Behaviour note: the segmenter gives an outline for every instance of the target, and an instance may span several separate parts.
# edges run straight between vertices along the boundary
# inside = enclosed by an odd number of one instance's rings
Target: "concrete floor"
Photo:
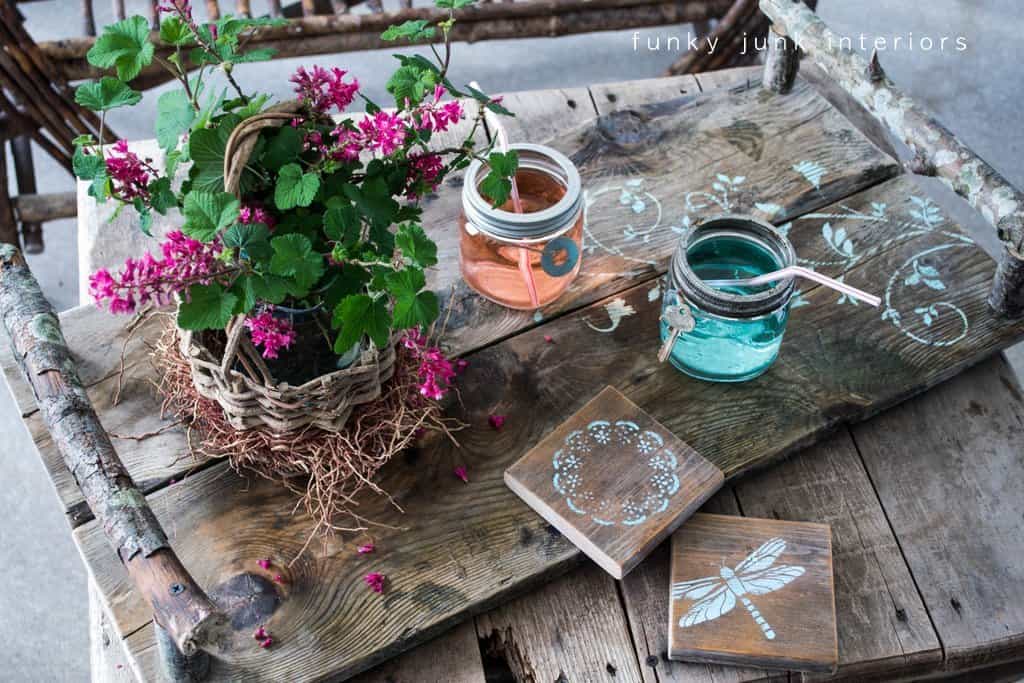
[[[1019,63],[1024,16],[1018,0],[820,0],[820,14],[842,34],[893,37],[898,35],[920,37],[965,36],[969,48],[963,52],[888,51],[881,56],[888,73],[920,102],[926,103],[942,121],[1019,187],[1024,187],[1024,136],[1020,131],[1020,110],[1024,104],[1024,74]],[[0,390],[0,432],[5,440],[3,485],[0,489],[0,566],[4,568],[0,589],[0,642],[2,646],[0,681],[85,681],[89,674],[85,574],[49,484],[7,392]],[[631,31],[583,36],[489,43],[472,46],[459,45],[456,52],[456,82],[474,78],[493,90],[517,90],[572,86],[658,76],[676,57],[668,52],[633,52]],[[50,300],[61,310],[78,304],[74,221],[63,221],[46,226],[47,252],[29,259]],[[70,36],[78,24],[78,4],[66,0],[21,4],[30,32],[39,40]],[[383,83],[392,68],[391,51],[304,60],[315,63],[341,65],[358,75],[371,97],[383,100]],[[277,96],[288,97],[287,77],[299,63],[293,60],[258,66],[258,71],[239,69],[240,79],[265,91],[272,85]],[[146,94],[143,110],[111,117],[111,125],[128,138],[151,137],[156,94]],[[42,154],[36,156],[42,192],[72,190],[71,178]],[[686,33],[686,26],[643,31],[641,46],[647,36]],[[109,21],[109,3],[95,3],[99,25]],[[980,221],[966,212],[957,212],[965,224],[976,226]],[[265,3],[252,3],[258,12]]]

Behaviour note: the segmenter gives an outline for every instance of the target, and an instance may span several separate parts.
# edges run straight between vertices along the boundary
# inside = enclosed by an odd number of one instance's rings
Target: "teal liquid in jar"
[[[787,322],[792,281],[776,282],[754,287],[710,287],[704,281],[748,278],[781,269],[795,260],[791,244],[771,226],[755,220],[757,230],[751,230],[746,217],[724,217],[703,224],[683,239],[674,259],[662,307],[687,305],[694,320],[694,329],[679,334],[668,357],[672,365],[686,374],[705,381],[734,382],[750,380],[764,373],[777,358]],[[663,344],[670,334],[670,327],[662,319],[660,333]],[[685,264],[675,262],[685,257]]]

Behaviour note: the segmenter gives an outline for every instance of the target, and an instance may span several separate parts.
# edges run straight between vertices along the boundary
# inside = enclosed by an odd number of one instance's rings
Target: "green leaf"
[[[161,149],[168,151],[175,149],[178,145],[180,138],[191,126],[195,118],[195,110],[183,90],[173,90],[161,95],[158,100],[158,112],[155,127],[156,136]]]
[[[365,216],[375,226],[390,226],[401,206],[394,200],[386,181],[380,177],[367,178],[360,186],[345,183],[343,190],[346,196],[355,203],[361,215]]]
[[[224,157],[227,141],[232,132],[241,120],[237,115],[231,114],[222,117],[216,124],[216,128],[199,128],[199,120],[193,123],[193,132],[189,135],[188,153],[194,165],[190,173],[193,189],[214,192],[222,191],[224,179],[223,174]],[[258,179],[251,171],[247,170],[242,173],[239,188],[240,193],[245,196],[253,187]],[[254,157],[258,152],[259,142],[253,152]]]
[[[439,314],[439,303],[436,294],[432,291],[423,291],[410,298],[397,299],[394,308],[394,325],[399,329],[408,329],[414,327],[427,328],[436,320]]]
[[[324,215],[323,223],[325,234],[331,239],[346,245],[351,245],[358,241],[361,225],[361,219],[354,205],[348,204],[341,206],[336,206],[328,209]]]
[[[401,251],[404,257],[408,259],[421,268],[429,267],[437,264],[437,246],[426,234],[422,227],[416,224],[406,224],[399,228],[395,237],[396,244]]]
[[[105,68],[115,67],[119,80],[129,81],[139,75],[142,69],[151,63],[154,55],[154,45],[149,40],[149,28],[147,20],[140,16],[134,16],[107,26],[87,54],[88,62],[96,67]]]
[[[270,264],[270,270],[272,274],[292,278],[298,287],[307,290],[317,282],[325,271],[325,266],[323,256],[313,250],[311,241],[304,235],[295,233],[275,237],[270,241],[274,252]]]
[[[356,294],[344,298],[334,310],[333,327],[339,330],[339,335],[335,343],[335,351],[340,354],[348,350],[361,339],[365,333],[380,348],[385,347],[390,334],[391,320],[384,298],[374,299],[365,294]]]
[[[476,0],[435,0],[436,7],[443,9],[450,9],[457,10],[465,7],[474,4]]]
[[[421,19],[419,20],[408,20],[399,25],[392,25],[385,32],[381,34],[381,38],[386,41],[393,41],[401,39],[412,41],[426,40],[432,38],[435,34],[435,29],[431,26],[429,21]]]
[[[171,187],[171,178],[164,176],[156,179],[149,183],[148,188],[150,195],[150,204],[151,208],[161,215],[165,215],[169,209],[177,207],[177,198]]]
[[[412,64],[408,64],[400,67],[393,73],[386,86],[387,91],[393,95],[398,106],[403,108],[408,99],[413,106],[419,104],[427,93],[432,92],[437,82],[437,76],[435,72]]]
[[[76,177],[83,180],[93,180],[99,175],[106,176],[106,169],[105,162],[102,156],[98,154],[86,154],[82,147],[76,147],[73,157],[73,172]]]
[[[209,285],[192,285],[188,291],[188,299],[180,304],[178,315],[178,327],[188,330],[223,329],[230,320],[234,312],[238,299],[236,295],[226,291],[218,284],[213,283]]]
[[[513,117],[516,115],[498,102],[494,102],[491,96],[471,86],[467,85],[467,89],[470,95],[479,102],[483,104],[486,108],[498,114]]]
[[[75,92],[75,102],[93,111],[105,111],[126,106],[133,106],[141,100],[142,94],[132,89],[122,81],[112,77],[104,77],[99,81],[94,81],[86,83],[78,87]]]
[[[161,41],[168,44],[178,46],[186,46],[195,43],[195,36],[189,26],[177,16],[170,16],[165,18],[161,21],[159,33]]]
[[[480,191],[489,198],[495,207],[499,207],[508,201],[512,187],[510,178],[514,176],[518,165],[518,156],[514,150],[506,153],[494,152],[490,154],[488,159],[490,171],[480,185]]]
[[[439,315],[439,305],[436,295],[430,291],[422,291],[426,284],[423,271],[418,268],[406,268],[386,275],[385,280],[388,290],[395,299],[394,312],[394,323],[397,328],[404,329],[415,327],[428,327]]]
[[[184,233],[201,241],[206,242],[210,241],[222,231],[237,221],[239,216],[240,204],[239,200],[229,193],[214,193],[194,190],[185,197],[183,209],[185,221],[181,229]]]
[[[274,195],[275,203],[278,209],[286,210],[301,206],[309,206],[315,197],[320,184],[319,176],[314,173],[303,173],[301,167],[295,163],[291,163],[282,167],[279,172]]]
[[[271,171],[276,171],[288,163],[295,162],[302,152],[303,144],[303,135],[299,130],[290,126],[282,126],[277,133],[270,138],[265,151],[261,160],[262,165]]]
[[[250,260],[263,260],[270,257],[272,252],[269,242],[269,230],[265,224],[242,224],[236,223],[225,231],[222,239],[225,246],[239,250],[241,257]]]
[[[103,202],[110,197],[110,181],[105,167],[93,178],[87,193],[89,196],[93,197],[99,202]]]

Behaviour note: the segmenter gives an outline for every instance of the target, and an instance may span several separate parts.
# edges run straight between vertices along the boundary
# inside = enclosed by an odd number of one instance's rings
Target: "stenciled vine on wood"
[[[841,203],[837,211],[808,213],[794,220],[820,222],[820,234],[828,253],[827,257],[798,259],[800,264],[826,272],[841,281],[853,268],[897,245],[927,234],[943,240],[912,256],[887,278],[880,317],[916,343],[938,347],[952,346],[967,337],[970,329],[969,317],[951,298],[942,275],[942,259],[935,257],[949,250],[974,247],[970,237],[945,227],[947,220],[930,198],[910,195],[904,207],[891,207],[881,202],[872,202],[869,210],[857,210]],[[753,201],[744,193],[746,177],[716,173],[707,188],[686,193],[682,199],[682,215],[675,221],[670,221],[671,209],[652,193],[645,178],[635,177],[585,192],[585,206],[588,217],[599,208],[625,210],[634,218],[623,225],[620,240],[594,234],[589,220],[585,224],[584,252],[588,254],[603,253],[635,263],[656,266],[656,259],[637,256],[630,247],[649,243],[654,236],[667,229],[678,235],[685,234],[700,218],[715,214],[749,211],[751,206],[771,220],[783,213],[785,207],[768,201]],[[815,161],[802,161],[789,169],[818,193],[829,170]],[[935,300],[905,311],[899,307],[900,296],[906,290],[923,288],[935,294]],[[867,245],[858,234],[858,225],[885,227],[890,237]],[[791,305],[794,309],[807,305],[806,292],[799,289],[795,292]],[[857,301],[839,294],[835,304],[857,306]],[[788,235],[795,222],[789,221],[777,226],[781,232]],[[615,327],[610,328],[591,325],[596,331],[612,331]]]

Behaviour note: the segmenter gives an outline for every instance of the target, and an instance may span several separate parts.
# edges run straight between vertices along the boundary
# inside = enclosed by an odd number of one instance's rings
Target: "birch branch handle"
[[[11,342],[12,351],[34,393],[40,413],[68,469],[76,481],[88,505],[139,590],[153,608],[154,620],[166,630],[182,653],[188,656],[213,649],[224,637],[229,624],[223,613],[215,606],[177,558],[142,492],[137,488],[116,453],[91,404],[61,330],[59,320],[16,246],[0,243],[0,317]]]

